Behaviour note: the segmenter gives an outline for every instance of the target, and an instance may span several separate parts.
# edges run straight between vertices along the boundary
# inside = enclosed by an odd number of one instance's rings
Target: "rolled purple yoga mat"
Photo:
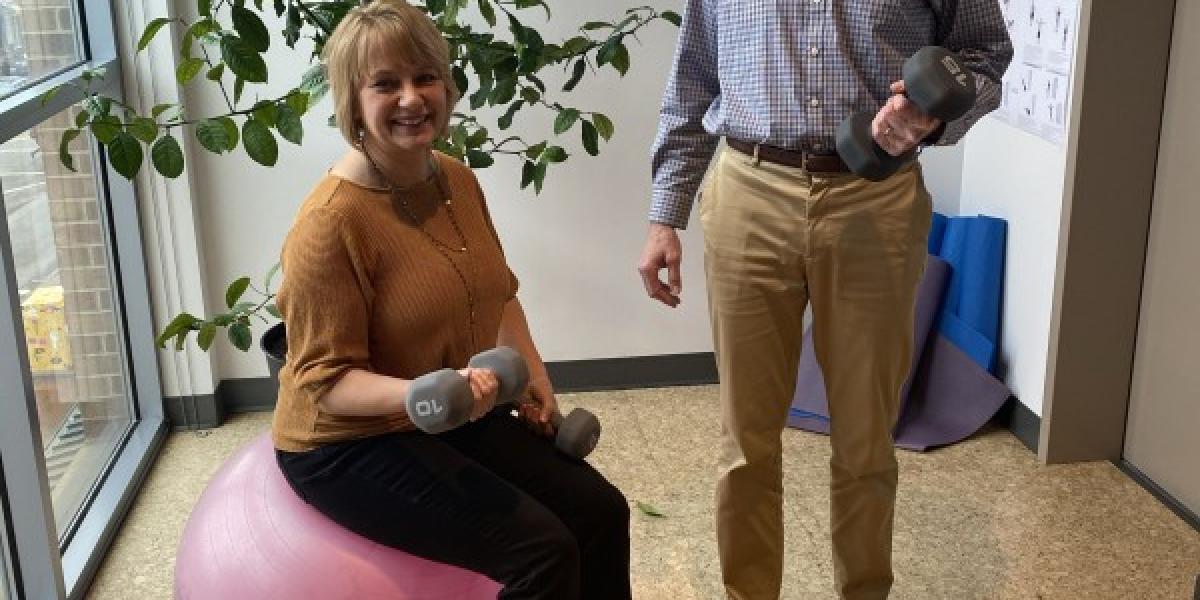
[[[796,388],[788,421],[789,426],[827,434],[829,430],[829,422],[826,392],[813,347],[811,328],[804,335],[801,358],[799,363]],[[940,307],[940,303],[950,272],[948,264],[936,256],[928,255],[923,277],[917,292],[914,328],[914,351],[908,375],[902,389],[902,398],[907,398],[913,382],[913,378]]]
[[[950,273],[949,264],[932,255],[928,259],[925,274],[918,290],[914,328],[914,354],[908,377],[902,389],[903,402],[894,434],[896,447],[919,451],[960,441],[974,433],[992,417],[1010,395],[1008,388],[964,351],[940,333],[933,330]],[[788,421],[790,427],[828,434],[829,422],[826,392],[812,346],[811,331],[805,333],[795,393]]]

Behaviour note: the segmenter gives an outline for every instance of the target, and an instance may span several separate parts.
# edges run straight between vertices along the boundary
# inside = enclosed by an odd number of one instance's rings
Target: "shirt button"
[[[820,103],[820,101],[816,98],[814,97],[809,100],[810,107],[815,108],[819,107]]]
[[[810,48],[810,55],[815,57],[819,54],[819,50],[818,47],[814,46]]]

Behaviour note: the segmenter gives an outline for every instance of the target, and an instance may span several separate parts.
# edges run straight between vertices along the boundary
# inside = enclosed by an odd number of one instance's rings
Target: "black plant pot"
[[[278,373],[285,361],[287,350],[286,330],[283,322],[279,322],[268,329],[262,336],[260,340],[260,346],[265,355],[271,380],[278,387]]]

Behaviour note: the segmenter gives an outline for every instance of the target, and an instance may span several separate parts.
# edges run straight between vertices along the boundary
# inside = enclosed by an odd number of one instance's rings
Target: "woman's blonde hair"
[[[438,126],[439,135],[444,135],[448,125],[451,109],[461,95],[450,74],[449,46],[437,28],[426,14],[402,0],[376,0],[367,5],[354,8],[345,15],[324,46],[323,57],[334,102],[335,121],[345,139],[353,146],[358,146],[361,117],[358,104],[358,94],[365,76],[370,52],[377,46],[394,51],[401,63],[410,67],[431,69],[447,88],[447,110]]]

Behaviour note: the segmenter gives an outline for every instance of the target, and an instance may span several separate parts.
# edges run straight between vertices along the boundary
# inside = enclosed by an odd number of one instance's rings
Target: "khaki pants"
[[[823,175],[761,161],[732,150],[724,150],[705,184],[699,211],[705,239],[705,261],[712,327],[719,371],[722,420],[717,532],[723,578],[728,595],[737,600],[779,598],[783,570],[782,461],[781,436],[794,392],[806,303],[812,302],[814,344],[828,394],[831,423],[831,530],[836,583],[839,596],[848,599],[885,599],[892,583],[891,549],[897,470],[891,433],[897,418],[900,390],[910,363],[916,288],[924,268],[932,205],[916,162],[884,182],[873,183],[851,175]]]

